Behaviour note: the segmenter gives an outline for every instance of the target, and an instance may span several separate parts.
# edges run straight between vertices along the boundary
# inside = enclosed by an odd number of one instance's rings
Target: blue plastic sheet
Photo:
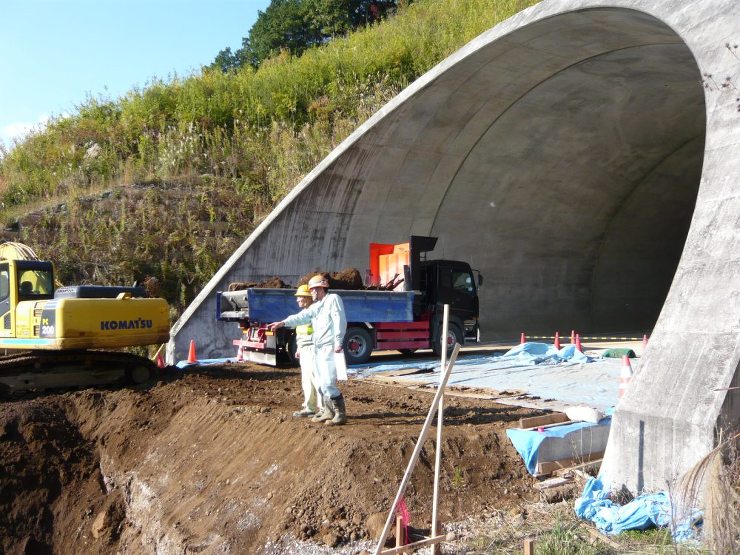
[[[506,353],[500,356],[500,360],[515,359],[522,363],[535,365],[545,363],[556,363],[563,362],[586,363],[593,360],[580,351],[576,349],[575,345],[569,344],[558,350],[551,344],[532,342],[526,342],[511,349]]]
[[[610,423],[612,417],[608,417],[603,419],[597,424],[585,422],[581,422],[544,428],[542,432],[535,430],[511,429],[506,429],[506,434],[525,463],[527,469],[530,474],[534,475],[536,471],[538,450],[543,441],[548,438],[563,438],[572,432],[599,425],[606,425]]]
[[[575,502],[575,513],[580,518],[592,521],[597,528],[607,534],[615,535],[627,530],[642,530],[654,527],[665,527],[673,524],[672,534],[675,541],[687,541],[695,538],[695,532],[692,523],[700,521],[701,516],[700,511],[693,509],[691,514],[684,522],[672,523],[672,510],[670,498],[666,492],[640,495],[627,504],[620,506],[609,499],[609,491],[605,490],[602,481],[598,478],[592,478],[586,483],[582,496]]]
[[[228,363],[235,363],[237,358],[233,357],[231,358],[202,359],[196,360],[198,361],[192,363],[184,360],[176,363],[176,367],[181,369],[185,369],[189,367],[197,366],[201,366],[218,365]]]

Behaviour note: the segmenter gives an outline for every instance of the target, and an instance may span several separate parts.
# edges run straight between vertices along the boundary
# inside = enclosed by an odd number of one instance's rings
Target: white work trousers
[[[303,404],[303,408],[315,412],[319,409],[323,408],[323,401],[318,393],[319,387],[319,382],[315,364],[314,347],[311,343],[304,346],[299,347],[299,360],[301,371],[301,382],[304,400]]]
[[[336,398],[342,394],[337,387],[337,377],[334,354],[334,346],[330,344],[315,347],[315,365],[318,373],[319,385],[322,394],[329,395],[330,398]]]

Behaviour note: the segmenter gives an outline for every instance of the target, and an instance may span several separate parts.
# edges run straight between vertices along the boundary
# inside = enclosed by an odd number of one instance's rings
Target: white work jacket
[[[315,302],[310,306],[298,313],[290,316],[283,320],[285,326],[290,327],[311,323],[313,330],[313,342],[316,347],[332,345],[336,348],[342,345],[347,326],[345,313],[342,298],[335,294],[328,294],[320,301]]]

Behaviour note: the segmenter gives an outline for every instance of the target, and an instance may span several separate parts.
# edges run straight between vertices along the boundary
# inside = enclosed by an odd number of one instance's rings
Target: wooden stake
[[[438,535],[440,536],[426,538],[400,547],[390,548],[382,551],[377,555],[395,555],[408,552],[427,545],[434,545],[446,540],[446,535]]]
[[[400,547],[404,545],[405,541],[405,538],[402,538],[403,532],[402,520],[400,516],[396,515],[396,547]]]
[[[437,533],[438,505],[439,482],[441,463],[442,441],[444,410],[444,393],[439,397],[438,412],[437,437],[435,455],[435,463],[433,493],[432,515],[432,519],[430,536],[435,537]],[[442,334],[441,363],[440,368],[445,368],[447,352],[447,336],[449,328],[449,305],[445,304],[443,308],[443,319]],[[438,544],[432,545],[432,555],[439,555]]]
[[[535,551],[535,544],[534,539],[528,538],[524,540],[524,555],[534,555]]]
[[[386,540],[392,524],[393,518],[399,502],[404,493],[412,471],[417,461],[424,442],[428,433],[429,428],[436,412],[440,397],[442,396],[451,372],[461,347],[460,344],[456,344],[453,350],[452,355],[444,373],[443,377],[429,411],[417,442],[400,485],[395,499],[391,507],[382,533],[373,555],[380,555],[381,550]]]

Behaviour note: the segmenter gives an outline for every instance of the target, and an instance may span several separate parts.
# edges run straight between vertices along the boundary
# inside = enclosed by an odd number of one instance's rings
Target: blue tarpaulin
[[[575,502],[575,513],[580,518],[592,521],[597,528],[605,533],[615,535],[627,530],[642,530],[653,527],[665,527],[673,524],[672,533],[675,541],[685,541],[695,538],[693,523],[700,521],[701,513],[697,510],[693,510],[691,515],[682,522],[673,522],[673,513],[670,499],[667,492],[640,495],[627,504],[620,506],[609,499],[609,491],[605,490],[602,481],[598,478],[592,478],[586,483],[582,496]]]
[[[514,359],[520,362],[533,365],[545,363],[554,364],[562,362],[586,363],[592,360],[582,352],[576,349],[575,345],[569,344],[558,350],[551,344],[532,342],[526,342],[511,349],[506,353],[500,356],[500,360],[507,360]]]
[[[189,362],[185,360],[177,362],[176,367],[183,369],[193,366],[200,366],[219,365],[227,363],[235,363],[237,360],[233,357],[231,358],[200,359],[195,362]]]
[[[569,344],[557,351],[551,344],[530,342],[515,347],[502,355],[471,352],[460,353],[448,383],[451,387],[489,388],[499,391],[520,392],[534,399],[538,397],[549,402],[548,408],[562,410],[568,405],[588,406],[604,411],[617,402],[621,362],[617,359],[596,359],[586,356]],[[431,387],[439,381],[439,360],[419,359],[388,360],[388,357],[379,357],[367,363],[350,368],[349,372],[352,377],[370,376],[377,372],[390,372],[414,368],[418,373],[394,377],[401,381],[412,380],[416,383],[428,383]]]

